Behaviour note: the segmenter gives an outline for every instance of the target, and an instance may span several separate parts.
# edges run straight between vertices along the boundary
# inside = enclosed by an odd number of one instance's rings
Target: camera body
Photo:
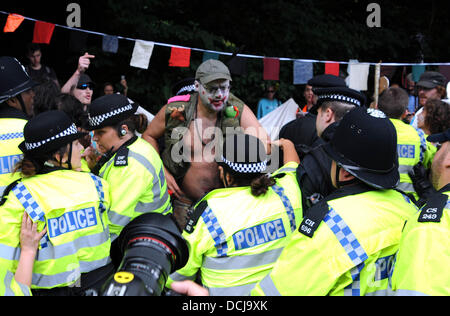
[[[117,243],[121,254],[123,258],[116,273],[108,279],[102,288],[101,295],[106,296],[160,296],[166,283],[169,274],[183,267],[187,263],[189,253],[187,244],[172,217],[156,213],[146,213],[136,218],[125,227],[118,238]]]

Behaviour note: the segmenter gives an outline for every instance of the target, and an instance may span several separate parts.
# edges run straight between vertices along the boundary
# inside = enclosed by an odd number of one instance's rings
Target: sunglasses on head
[[[84,90],[88,88],[92,90],[93,90],[93,85],[89,83],[84,83],[86,84],[77,85],[77,89]]]

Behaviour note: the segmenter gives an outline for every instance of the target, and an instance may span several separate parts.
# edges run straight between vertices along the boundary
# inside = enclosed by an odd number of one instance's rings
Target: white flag
[[[130,63],[130,67],[131,66],[144,69],[148,69],[150,58],[151,57],[154,46],[154,42],[144,41],[140,40],[136,40],[132,56]]]
[[[348,82],[347,83],[349,88],[360,91],[367,91],[368,89],[367,80],[368,82],[369,68],[370,64],[360,63],[350,60],[347,71],[349,75],[347,78]]]

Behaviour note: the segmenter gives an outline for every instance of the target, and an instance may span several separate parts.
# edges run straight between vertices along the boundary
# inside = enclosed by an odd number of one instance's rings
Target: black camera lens
[[[123,256],[118,272],[107,281],[104,286],[102,292],[106,296],[157,296],[161,295],[167,280],[169,274],[179,269],[185,265],[188,259],[188,247],[177,226],[171,217],[155,213],[147,213],[136,218],[125,227],[118,238],[118,246]]]

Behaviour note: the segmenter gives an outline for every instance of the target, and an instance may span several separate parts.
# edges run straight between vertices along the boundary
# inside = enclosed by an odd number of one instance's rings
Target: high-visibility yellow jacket
[[[172,212],[172,208],[166,182],[164,171],[163,164],[159,155],[149,143],[142,139],[136,137],[118,150],[100,169],[99,176],[106,180],[110,188],[112,201],[109,215],[111,238],[113,240],[119,235],[124,226],[136,217],[144,213],[153,212],[168,214]]]
[[[197,219],[189,221],[183,234],[189,245],[189,259],[185,267],[170,275],[169,285],[174,280],[195,279],[196,275],[200,270],[202,284],[209,289],[211,295],[242,295],[248,293],[252,287],[268,273],[292,234],[296,229],[301,220],[301,192],[297,184],[295,172],[298,164],[291,161],[273,174],[286,173],[283,177],[276,179],[276,184],[268,189],[265,195],[257,197],[252,195],[250,187],[236,187],[213,190],[198,203],[191,219]]]
[[[22,152],[17,146],[24,140],[23,135],[23,129],[27,121],[22,111],[11,108],[8,106],[0,105],[0,198],[3,194],[3,192],[8,185],[20,177],[18,173],[13,174],[15,164],[21,160],[23,156]]]
[[[286,246],[272,270],[252,291],[251,295],[281,295],[286,296],[309,295],[382,295],[386,293],[388,284],[388,272],[399,243],[402,228],[405,220],[417,210],[414,204],[405,196],[393,190],[373,190],[329,200],[325,206],[323,219],[313,223],[308,214],[304,214],[304,219],[300,226],[301,233],[297,231]],[[317,227],[311,238],[306,235],[311,227]]]
[[[67,170],[58,170],[23,179],[14,186],[7,196],[7,200],[0,208],[0,265],[12,272],[16,271],[20,253],[20,232],[23,214],[25,210],[33,221],[38,223],[38,231],[42,231],[46,225],[48,231],[41,240],[33,270],[32,289],[61,287],[71,285],[79,279],[82,273],[89,272],[104,266],[110,262],[109,256],[111,243],[109,233],[107,214],[110,204],[109,188],[107,182],[92,174]]]
[[[400,182],[397,188],[406,193],[410,193],[414,195],[417,200],[418,196],[413,187],[412,181],[408,174],[408,172],[412,170],[415,165],[422,163],[426,168],[430,168],[434,155],[436,152],[436,147],[426,140],[426,136],[421,129],[415,129],[411,126],[398,119],[390,119],[396,129],[397,135],[397,150],[399,161]]]
[[[406,224],[403,231],[399,249],[394,267],[392,278],[392,287],[396,295],[419,295],[450,296],[450,270],[449,272],[450,261],[450,183],[447,186],[440,190],[443,208],[436,207],[430,204],[431,198],[426,205],[414,216],[409,219]]]
[[[6,269],[0,265],[0,296],[31,296],[31,291],[29,287],[16,281],[12,272]]]

